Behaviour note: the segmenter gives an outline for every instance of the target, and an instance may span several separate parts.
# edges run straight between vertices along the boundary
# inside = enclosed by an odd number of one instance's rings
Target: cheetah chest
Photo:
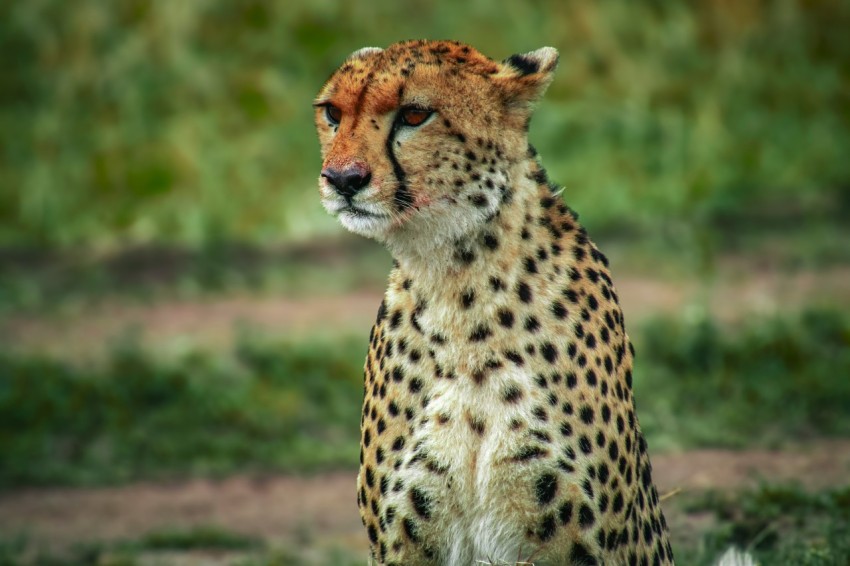
[[[531,376],[520,372],[504,372],[490,375],[486,386],[476,385],[472,379],[442,380],[434,386],[426,413],[425,424],[413,437],[430,462],[412,480],[438,501],[441,511],[438,546],[444,549],[449,564],[472,563],[476,560],[513,561],[532,552],[524,536],[527,513],[534,510],[524,508],[523,501],[531,500],[531,489],[527,478],[533,476],[528,469],[517,467],[516,454],[530,433],[524,419],[530,410],[528,401],[506,405],[503,398],[505,388],[531,383]]]

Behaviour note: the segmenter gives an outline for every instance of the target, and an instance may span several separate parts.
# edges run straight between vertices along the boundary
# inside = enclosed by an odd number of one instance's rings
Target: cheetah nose
[[[337,193],[349,200],[358,192],[368,185],[371,179],[371,173],[366,165],[356,163],[341,170],[332,168],[325,168],[320,175],[325,178],[333,186]]]

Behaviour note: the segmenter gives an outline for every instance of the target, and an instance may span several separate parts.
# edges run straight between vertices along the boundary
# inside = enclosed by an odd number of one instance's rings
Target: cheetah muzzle
[[[321,89],[313,106],[324,162],[318,185],[323,205],[348,230],[385,243],[396,261],[372,331],[366,364],[357,500],[375,561],[387,565],[471,565],[480,560],[498,564],[526,561],[539,565],[673,564],[673,557],[632,395],[632,349],[606,259],[559,197],[526,138],[532,108],[550,83],[559,58],[555,49],[545,48],[496,62],[460,42],[417,41],[359,50],[350,56]]]

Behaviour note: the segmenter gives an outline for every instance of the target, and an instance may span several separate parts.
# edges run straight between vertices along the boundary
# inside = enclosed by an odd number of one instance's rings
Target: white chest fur
[[[436,385],[426,411],[427,423],[417,434],[425,450],[449,469],[446,476],[452,485],[450,489],[435,485],[450,501],[444,502],[449,510],[446,516],[445,540],[439,542],[444,551],[446,564],[475,564],[479,560],[494,564],[514,562],[532,554],[534,550],[525,539],[522,525],[525,519],[511,503],[517,499],[517,490],[528,490],[527,477],[516,477],[517,467],[511,459],[518,449],[516,439],[525,432],[516,430],[511,426],[524,411],[527,415],[531,379],[530,375],[512,369],[493,372],[484,385],[477,385],[469,378],[443,379]],[[507,406],[501,397],[508,384],[520,387],[525,393],[526,403]]]

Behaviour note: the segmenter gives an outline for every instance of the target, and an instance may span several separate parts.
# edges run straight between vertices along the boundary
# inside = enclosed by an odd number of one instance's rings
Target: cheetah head
[[[323,206],[348,230],[398,247],[428,247],[458,240],[492,218],[512,196],[512,172],[515,165],[526,158],[528,125],[533,105],[549,85],[559,57],[551,46],[496,62],[460,42],[412,41],[395,44],[386,49],[366,48],[353,52],[322,88],[313,104],[323,160],[319,186]]]

